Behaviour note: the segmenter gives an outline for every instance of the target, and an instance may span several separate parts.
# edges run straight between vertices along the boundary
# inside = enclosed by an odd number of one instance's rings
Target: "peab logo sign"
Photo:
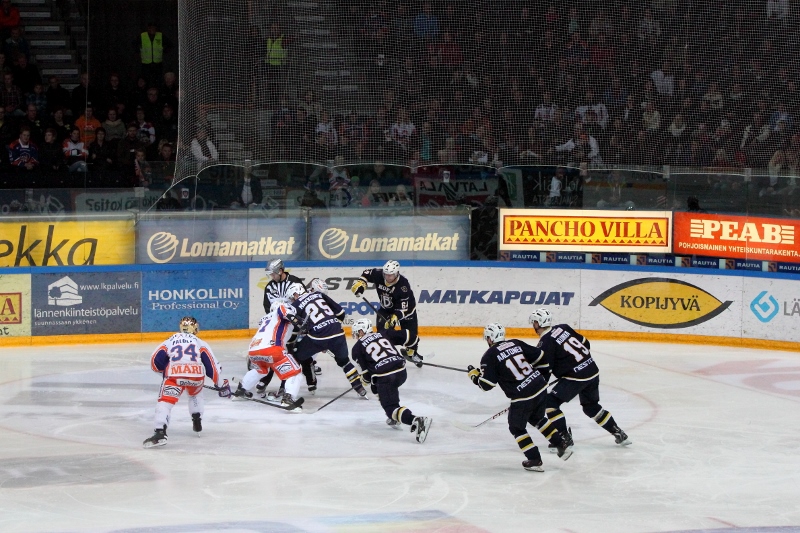
[[[440,259],[459,260],[468,258],[467,240],[469,233],[469,221],[467,217],[451,216],[421,218],[417,217],[386,217],[382,219],[369,219],[362,217],[337,217],[320,221],[312,219],[310,237],[310,260],[353,259],[383,259],[388,252],[396,259]]]
[[[141,331],[141,276],[139,272],[99,272],[95,273],[71,273],[66,276],[59,274],[40,274],[32,277],[32,335],[63,335],[89,333],[125,333]]]
[[[762,291],[754,298],[750,304],[750,309],[756,317],[759,320],[763,323],[768,323],[778,314],[780,306],[775,298],[766,291]]]

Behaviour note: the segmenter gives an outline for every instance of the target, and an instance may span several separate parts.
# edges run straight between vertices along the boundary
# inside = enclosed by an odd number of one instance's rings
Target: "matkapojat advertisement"
[[[25,336],[31,336],[31,274],[0,274],[0,337]]]
[[[795,220],[721,214],[676,212],[674,224],[674,248],[676,254],[687,254],[740,259],[788,262],[800,262],[800,243],[796,240],[800,234],[800,221]]]
[[[253,217],[231,218],[216,218],[203,216],[195,218],[176,218],[162,217],[140,221],[138,227],[137,260],[139,264],[162,264],[252,261],[264,261],[277,257],[290,261],[304,260],[306,256],[305,239],[306,224],[302,218],[261,218]]]
[[[61,273],[35,274],[31,279],[32,335],[60,335],[110,333],[135,333],[141,331],[141,272],[71,272]]]
[[[386,260],[387,256],[396,259],[463,260],[469,259],[469,219],[467,215],[451,216],[417,217],[410,216],[382,217],[348,216],[342,217],[320,217],[310,219],[309,246],[310,260]]]
[[[134,250],[135,234],[133,218],[125,220],[84,220],[49,222],[19,221],[0,222],[0,266],[59,266],[132,264],[134,260]]]
[[[248,320],[248,301],[250,297],[248,283],[249,269],[237,269],[229,268],[208,270],[204,269],[189,270],[147,271],[142,272],[142,332],[162,332],[177,331],[179,320],[185,316],[193,316],[199,321],[201,330],[234,330],[247,328]]]
[[[668,211],[642,211],[634,213],[625,211],[561,210],[537,209],[501,209],[499,219],[499,250],[526,250],[595,252],[668,253],[672,252],[672,213]]]

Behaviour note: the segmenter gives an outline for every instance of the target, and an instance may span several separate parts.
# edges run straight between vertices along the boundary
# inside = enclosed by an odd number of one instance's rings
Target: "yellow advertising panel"
[[[42,266],[131,264],[135,263],[135,233],[133,219],[125,220],[18,221],[0,222],[0,266],[13,267]]]
[[[644,212],[575,210],[515,209],[500,209],[500,229],[499,250],[525,250],[646,253],[670,253],[672,249],[672,213],[668,211],[648,211]]]
[[[24,274],[4,275],[0,274],[0,340],[5,337],[18,336],[31,336],[31,274]]]

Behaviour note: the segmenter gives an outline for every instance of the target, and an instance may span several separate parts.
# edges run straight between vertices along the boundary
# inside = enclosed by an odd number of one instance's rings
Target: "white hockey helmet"
[[[276,280],[275,276],[279,276],[283,273],[284,269],[284,264],[282,259],[275,259],[268,262],[265,269],[267,274],[274,280]]]
[[[365,334],[372,333],[372,324],[370,320],[366,318],[361,318],[353,322],[352,329],[352,336],[354,339],[358,339]]]
[[[292,283],[287,287],[286,291],[286,295],[290,300],[294,300],[298,298],[302,295],[306,293],[306,289],[304,285],[300,283]]]
[[[328,285],[322,280],[318,278],[313,278],[309,283],[309,292],[317,292],[327,294],[328,290]]]
[[[386,284],[390,285],[394,283],[399,279],[400,271],[400,263],[394,260],[388,260],[383,267],[383,277]]]
[[[195,318],[190,316],[182,317],[179,323],[179,332],[195,335],[199,332],[199,324]]]
[[[286,304],[284,303],[288,303],[283,299],[276,299],[271,303],[270,308],[270,313],[272,313],[276,311],[280,306]]]
[[[505,330],[504,326],[498,323],[492,323],[485,326],[484,333],[484,337],[489,344],[494,344],[505,340]]]
[[[531,325],[533,325],[535,321],[542,328],[550,327],[552,323],[552,316],[549,310],[545,308],[540,308],[531,313],[528,320]]]

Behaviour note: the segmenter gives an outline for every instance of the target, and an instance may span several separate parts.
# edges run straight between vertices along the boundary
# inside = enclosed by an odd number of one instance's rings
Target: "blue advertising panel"
[[[166,264],[253,261],[265,261],[271,258],[280,257],[287,261],[306,260],[305,238],[306,224],[303,218],[266,218],[256,217],[218,218],[205,215],[197,217],[157,217],[141,220],[137,226],[137,264]]]
[[[141,272],[71,272],[63,273],[33,274],[31,281],[32,335],[64,335],[106,333],[136,333],[141,331]]]
[[[177,331],[179,320],[185,316],[194,316],[200,324],[201,330],[217,330],[244,329],[248,327],[248,281],[249,271],[245,269],[198,269],[177,271],[146,271],[142,273],[142,332],[158,332]]]
[[[384,259],[388,257],[399,260],[425,259],[430,260],[467,260],[469,256],[469,242],[470,226],[468,215],[456,216],[423,216],[346,217],[323,217],[310,219],[309,260],[347,260]]]

